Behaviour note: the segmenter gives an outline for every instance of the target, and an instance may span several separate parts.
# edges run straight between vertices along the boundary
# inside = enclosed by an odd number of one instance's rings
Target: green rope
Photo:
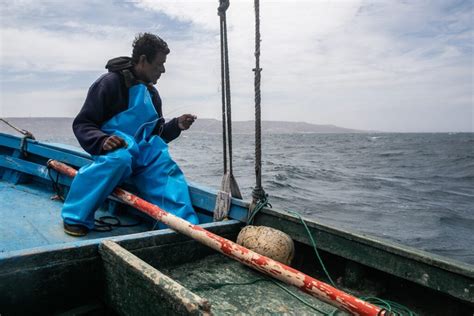
[[[292,292],[281,283],[274,280],[269,279],[269,281],[270,281],[295,298],[307,306],[313,309],[326,316],[329,316],[329,314],[325,312],[320,310],[312,305],[312,304],[308,302],[304,299],[296,294]]]
[[[401,315],[402,316],[416,316],[416,314],[404,305],[389,300],[385,300],[377,297],[360,297],[360,299],[373,304],[382,308],[387,311],[392,313],[393,316]],[[337,287],[330,276],[321,258],[317,249],[316,243],[306,223],[298,212],[288,211],[287,212],[294,215],[298,217],[304,226],[308,235],[316,255],[324,271],[326,276],[329,280],[332,285],[337,288]],[[338,312],[338,309],[336,309],[329,314],[331,316]]]
[[[304,226],[312,244],[315,253],[325,273],[331,284],[335,287],[337,287],[336,286],[329,274],[320,256],[316,246],[316,243],[310,231],[305,222],[299,213],[291,211],[287,211],[287,212],[296,216],[300,219],[301,222]],[[258,201],[254,209],[250,212],[248,221],[247,223],[252,225],[253,221],[253,220],[257,213],[261,211],[263,208],[268,206],[272,207],[270,203],[268,201],[268,195],[265,195],[263,198]]]
[[[417,314],[409,309],[409,308],[399,303],[389,300],[383,299],[376,297],[361,297],[361,299],[378,306],[383,308],[389,312],[390,312],[395,316],[399,315],[402,316],[416,316]]]
[[[259,199],[254,209],[250,211],[248,219],[247,224],[252,224],[255,216],[258,213],[265,207],[270,207],[271,209],[272,205],[268,202],[268,195],[265,194],[262,199]]]
[[[266,281],[265,279],[257,279],[252,281],[240,283],[236,282],[220,283],[205,283],[191,289],[191,291],[199,291],[211,289],[219,289],[223,287],[233,285],[237,286],[242,285],[251,285],[257,283],[257,282]]]
[[[402,316],[416,316],[416,314],[404,305],[389,300],[385,300],[377,297],[360,297],[360,299],[373,304],[382,308],[387,311],[392,313],[393,316],[401,315]],[[317,249],[316,243],[306,223],[298,212],[288,211],[287,212],[294,215],[298,217],[304,226],[313,247],[315,253],[326,276],[334,287],[337,288],[337,287],[330,276],[321,258]],[[331,316],[336,314],[335,313],[339,311],[337,308],[327,315]]]
[[[300,219],[301,222],[304,226],[307,233],[309,237],[315,253],[326,276],[332,285],[332,286],[336,287],[336,286],[329,274],[321,258],[317,249],[316,243],[306,223],[298,212],[288,211],[287,212],[296,216]]]
[[[208,283],[202,284],[199,286],[195,287],[190,291],[197,291],[211,289],[219,289],[226,286],[233,286],[250,285],[254,284],[258,282],[270,282],[274,284],[310,308],[326,316],[331,315],[317,308],[303,298],[292,292],[281,283],[265,276],[262,278],[256,279],[252,281],[240,283],[239,282],[217,283]]]
[[[396,302],[376,297],[360,297],[360,299],[377,306],[382,308],[382,312],[383,310],[389,313],[386,315],[397,316],[417,316],[417,314],[409,309],[409,308],[403,305]],[[332,316],[340,310],[335,309],[327,316]]]
[[[416,316],[417,314],[405,306],[396,302],[375,297],[359,297],[363,300],[382,308],[382,311],[386,311],[392,313],[393,316]],[[305,221],[299,213],[292,211],[285,211],[299,218],[304,227],[311,242],[311,244],[321,266],[327,278],[330,282],[332,286],[337,287],[329,274],[321,257],[318,251],[315,240],[312,235]],[[248,224],[252,223],[254,218],[258,212],[260,212],[263,208],[271,205],[268,201],[268,195],[265,195],[265,197],[258,201],[254,209],[250,212],[249,217]],[[273,280],[270,280],[281,288],[286,291],[309,307],[325,315],[330,316],[336,315],[336,313],[340,311],[337,308],[328,314],[319,310],[306,301],[291,292],[282,285],[277,283]]]

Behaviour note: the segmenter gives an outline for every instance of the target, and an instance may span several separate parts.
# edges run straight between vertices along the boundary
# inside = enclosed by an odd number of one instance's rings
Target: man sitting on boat
[[[182,172],[169,155],[167,143],[178,137],[182,130],[187,130],[197,118],[193,115],[185,114],[166,123],[162,115],[162,103],[157,89],[153,86],[165,71],[164,63],[170,51],[165,41],[153,34],[143,32],[134,39],[132,57],[120,57],[110,60],[105,67],[110,71],[97,79],[90,88],[83,106],[73,123],[73,130],[81,146],[94,157],[94,162],[81,168],[74,179],[62,210],[65,233],[75,236],[85,236],[94,226],[94,213],[116,186],[125,180],[130,180],[136,187],[141,197],[194,224],[198,224],[198,218],[192,206],[187,184]],[[166,227],[160,223],[161,228]]]

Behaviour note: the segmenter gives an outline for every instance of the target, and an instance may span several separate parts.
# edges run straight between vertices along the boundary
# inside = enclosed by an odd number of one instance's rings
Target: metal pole
[[[252,268],[284,282],[297,287],[303,291],[311,295],[332,305],[356,315],[369,315],[373,316],[386,314],[381,308],[366,302],[303,273],[286,265],[252,251],[218,235],[214,234],[199,226],[191,224],[187,221],[169,213],[159,207],[148,202],[120,188],[115,188],[112,194],[125,203],[139,210],[157,220],[167,225],[172,229],[189,237],[215,250]],[[73,177],[78,171],[60,162],[53,160],[49,160],[47,164],[52,168],[61,173]]]

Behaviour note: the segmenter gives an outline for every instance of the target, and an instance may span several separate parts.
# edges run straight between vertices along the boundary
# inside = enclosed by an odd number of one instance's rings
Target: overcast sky
[[[436,0],[308,1],[269,1],[261,0],[262,65],[262,119],[268,120],[302,121],[319,124],[332,124],[344,127],[369,130],[416,132],[474,131],[473,76],[473,1]],[[37,116],[75,116],[82,106],[88,88],[95,79],[105,71],[104,66],[107,60],[116,56],[131,54],[131,43],[138,32],[154,32],[167,41],[171,49],[166,65],[167,71],[157,84],[164,103],[164,115],[170,117],[191,112],[202,118],[220,118],[220,75],[218,1],[159,1],[147,0],[125,1],[66,1],[62,0],[34,1],[0,0],[1,19],[0,64],[1,69],[0,104],[0,117]],[[254,16],[253,1],[232,0],[228,15],[231,87],[234,120],[250,120],[254,118],[253,68],[254,64]]]

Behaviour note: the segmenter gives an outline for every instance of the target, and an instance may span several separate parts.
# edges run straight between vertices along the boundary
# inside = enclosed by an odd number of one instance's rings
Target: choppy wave
[[[377,236],[474,264],[474,145],[474,133],[458,133],[454,134],[310,134],[264,135],[263,144],[262,169],[263,185],[274,207],[294,210],[320,221],[343,228]],[[204,134],[193,134],[192,130],[170,144],[170,152],[191,181],[215,188],[219,188],[222,178],[222,145],[220,135]],[[253,140],[243,134],[234,136],[233,164],[234,174],[245,198],[250,198],[252,189],[255,184]],[[69,124],[57,125],[53,128],[43,120],[29,125],[38,139],[77,145]]]
[[[474,134],[385,134],[381,136],[370,136],[359,134],[266,135],[263,147],[263,183],[274,207],[295,210],[318,220],[343,228],[370,234],[474,264],[474,226],[466,226],[473,211],[474,199],[474,150],[466,145],[474,140]],[[250,144],[236,149],[234,159],[238,162],[234,171],[244,194],[249,198],[254,181],[253,170],[253,148]],[[214,159],[221,159],[220,138],[208,136],[204,139],[193,138],[195,142],[215,143]],[[187,156],[185,152],[179,141],[172,147],[177,156]],[[234,143],[245,144],[244,136],[240,139]],[[192,171],[182,167],[193,178]]]

